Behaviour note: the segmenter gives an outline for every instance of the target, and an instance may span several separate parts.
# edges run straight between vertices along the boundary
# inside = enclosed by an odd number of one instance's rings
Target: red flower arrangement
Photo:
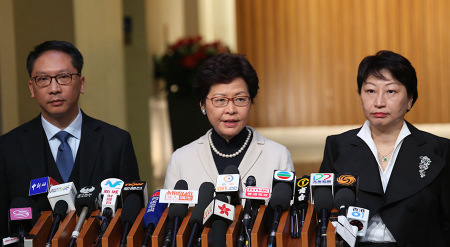
[[[173,44],[168,46],[164,55],[160,58],[155,58],[155,73],[156,77],[161,77],[165,79],[167,88],[170,93],[176,94],[182,96],[190,95],[192,90],[192,85],[195,74],[199,66],[209,58],[221,53],[228,53],[230,52],[229,48],[219,41],[211,43],[203,43],[201,36],[182,38]]]

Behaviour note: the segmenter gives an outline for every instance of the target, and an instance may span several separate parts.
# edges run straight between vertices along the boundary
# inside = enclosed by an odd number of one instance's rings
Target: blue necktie
[[[67,141],[70,136],[71,135],[67,132],[65,131],[61,131],[54,135],[57,138],[61,141],[61,143],[58,149],[56,161],[57,166],[62,178],[63,178],[64,182],[67,182],[70,176],[74,163],[72,152],[71,148]]]

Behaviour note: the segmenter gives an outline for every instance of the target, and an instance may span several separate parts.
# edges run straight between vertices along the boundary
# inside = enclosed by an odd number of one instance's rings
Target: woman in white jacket
[[[211,182],[215,184],[217,176],[223,172],[227,166],[232,165],[238,167],[240,173],[242,186],[248,176],[255,176],[258,187],[272,187],[273,170],[281,170],[294,171],[292,160],[290,153],[284,146],[265,138],[252,128],[247,125],[251,106],[259,88],[257,74],[249,62],[243,55],[235,54],[221,54],[206,61],[198,70],[194,82],[194,93],[203,114],[207,116],[213,128],[195,141],[176,150],[172,156],[166,174],[164,188],[172,189],[177,181],[181,179],[186,180],[190,189],[198,189],[203,182]]]

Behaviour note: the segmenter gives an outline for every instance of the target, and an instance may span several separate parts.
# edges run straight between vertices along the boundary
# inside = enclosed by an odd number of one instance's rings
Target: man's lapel
[[[23,149],[20,155],[24,155],[24,158],[28,167],[28,171],[30,172],[30,178],[33,179],[46,176],[47,172],[46,165],[45,145],[48,145],[47,139],[41,123],[41,119],[40,115],[27,124],[23,126],[23,132],[19,135],[21,145]]]
[[[103,139],[102,135],[99,133],[100,125],[94,121],[90,117],[83,113],[83,117],[80,146],[78,150],[79,154],[80,163],[80,186],[84,186],[91,185],[90,183],[92,176],[93,171],[96,165],[97,156],[99,154]]]

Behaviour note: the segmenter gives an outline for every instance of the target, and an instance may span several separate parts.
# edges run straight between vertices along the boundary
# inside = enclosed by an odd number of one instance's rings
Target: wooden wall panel
[[[416,69],[419,81],[419,98],[411,112],[407,114],[407,119],[414,123],[443,123],[450,122],[450,101],[447,95],[450,89],[450,40],[448,28],[450,24],[450,2],[446,0],[298,0],[236,0],[238,43],[238,52],[247,55],[257,71],[260,79],[260,90],[252,109],[250,124],[257,127],[361,124],[364,120],[356,84],[356,77],[358,64],[365,56],[372,55],[382,49],[391,50],[407,57]]]

